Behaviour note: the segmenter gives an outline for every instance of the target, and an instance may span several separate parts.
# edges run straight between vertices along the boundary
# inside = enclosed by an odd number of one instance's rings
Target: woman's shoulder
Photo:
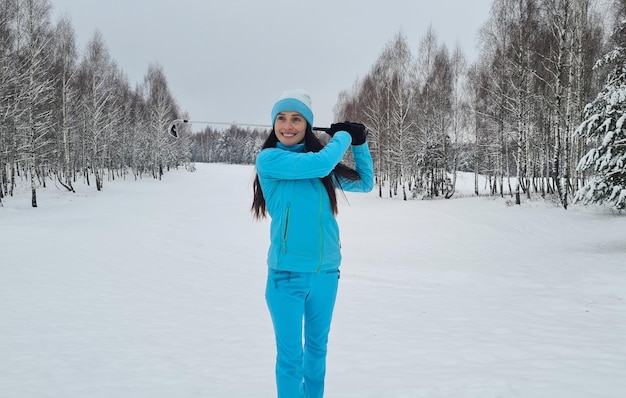
[[[258,171],[264,172],[268,170],[272,170],[279,162],[284,161],[284,157],[289,154],[288,152],[279,148],[265,148],[260,151],[257,155],[255,163]]]
[[[256,160],[258,164],[259,161],[265,161],[269,159],[275,158],[276,156],[280,156],[284,151],[278,148],[265,148],[260,151],[257,155],[257,156]]]

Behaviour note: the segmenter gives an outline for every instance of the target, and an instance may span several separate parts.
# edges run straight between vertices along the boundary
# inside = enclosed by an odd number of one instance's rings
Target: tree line
[[[136,179],[145,175],[159,179],[168,168],[189,164],[191,157],[190,140],[187,134],[176,140],[165,134],[170,121],[182,115],[169,89],[164,70],[157,64],[150,65],[142,83],[132,88],[128,78],[110,55],[102,35],[96,31],[80,57],[76,44],[76,37],[69,17],[63,17],[55,25],[51,21],[51,5],[49,0],[1,0],[0,5],[0,205],[4,197],[11,196],[20,180],[26,181],[30,186],[32,207],[37,207],[37,187],[55,181],[73,193],[76,180],[81,179],[101,191],[105,181],[130,175]]]
[[[237,125],[233,125],[226,129],[219,129],[209,126],[199,132],[195,133],[191,136],[192,144],[191,155],[193,161],[197,162],[218,163],[241,164],[254,164],[256,155],[262,146],[269,133],[268,129],[252,128],[245,128]]]
[[[512,195],[519,204],[522,196],[555,196],[565,209],[572,200],[600,203],[607,202],[620,209],[626,208],[626,196],[624,116],[626,45],[622,24],[626,17],[626,0],[611,0],[612,7],[601,11],[592,0],[494,0],[488,20],[479,32],[480,55],[471,66],[458,46],[451,52],[429,27],[419,45],[415,56],[401,31],[389,41],[367,74],[340,93],[335,109],[336,120],[359,120],[368,126],[380,196],[450,198],[454,194],[457,170],[475,172],[475,194]],[[268,132],[232,126],[225,130],[209,128],[193,135],[186,124],[176,140],[164,133],[173,119],[186,118],[171,94],[165,73],[157,63],[149,66],[142,83],[132,88],[127,77],[109,54],[102,35],[96,31],[80,57],[70,19],[64,16],[54,25],[50,20],[50,0],[1,0],[0,5],[0,205],[21,180],[30,185],[33,206],[37,206],[37,187],[55,181],[71,192],[78,178],[100,190],[107,180],[129,176],[160,178],[167,169],[200,161],[251,164]],[[480,187],[477,175],[487,175],[488,186]]]
[[[611,67],[616,69],[624,88],[624,57],[612,56],[612,61],[593,67],[608,49],[625,47],[623,35],[609,35],[605,28],[614,22],[616,27],[626,16],[625,0],[615,0],[612,9],[601,11],[589,0],[494,0],[489,18],[480,31],[480,53],[477,61],[469,66],[460,48],[450,51],[430,28],[420,42],[417,55],[413,55],[402,31],[388,43],[368,73],[357,80],[352,87],[341,92],[335,111],[338,120],[360,120],[368,126],[380,196],[425,197],[451,197],[455,189],[455,177],[458,170],[474,171],[475,175],[475,194],[514,195],[518,204],[522,195],[555,195],[565,209],[572,200],[572,195],[588,184],[589,176],[586,172],[597,156],[584,165],[578,163],[604,136],[592,137],[579,129],[586,106],[601,90]],[[626,159],[621,160],[622,185],[612,194],[624,196],[617,207],[626,208]],[[617,120],[624,113],[624,95],[616,102],[622,113],[595,117],[602,124],[606,118]],[[617,148],[624,147],[624,133],[619,122],[616,136]],[[485,193],[478,184],[478,174],[487,176],[489,183]],[[594,196],[588,193],[577,199]]]

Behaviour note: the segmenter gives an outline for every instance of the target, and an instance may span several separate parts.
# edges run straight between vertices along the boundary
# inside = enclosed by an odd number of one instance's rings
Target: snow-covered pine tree
[[[592,171],[589,179],[576,193],[574,201],[587,203],[606,204],[620,210],[626,209],[626,53],[626,0],[619,0],[619,23],[612,37],[615,47],[595,64],[594,69],[607,67],[610,71],[607,77],[605,86],[593,102],[589,103],[585,108],[585,119],[575,132],[586,139],[588,143],[595,145],[581,159],[578,164],[577,169],[581,171]]]

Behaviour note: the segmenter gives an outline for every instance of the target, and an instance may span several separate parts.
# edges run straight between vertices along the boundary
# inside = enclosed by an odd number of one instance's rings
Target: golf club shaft
[[[242,123],[232,122],[228,123],[224,122],[218,122],[198,121],[183,119],[177,119],[176,121],[184,123],[192,123],[212,125],[212,124],[217,125],[231,125],[249,127],[259,127],[271,129],[273,126],[269,125],[257,124]],[[328,132],[331,128],[323,127],[312,127],[312,130]]]

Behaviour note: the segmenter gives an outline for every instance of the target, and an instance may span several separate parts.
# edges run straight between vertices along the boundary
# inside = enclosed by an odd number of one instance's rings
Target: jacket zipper
[[[285,219],[285,224],[282,239],[283,253],[285,253],[286,255],[287,249],[287,242],[288,232],[290,217],[290,203],[287,204]]]
[[[318,180],[319,203],[318,214],[318,223],[320,243],[319,250],[319,260],[317,270],[318,274],[320,272],[323,259],[324,240],[323,225],[322,215],[323,211],[323,186],[322,182]]]

